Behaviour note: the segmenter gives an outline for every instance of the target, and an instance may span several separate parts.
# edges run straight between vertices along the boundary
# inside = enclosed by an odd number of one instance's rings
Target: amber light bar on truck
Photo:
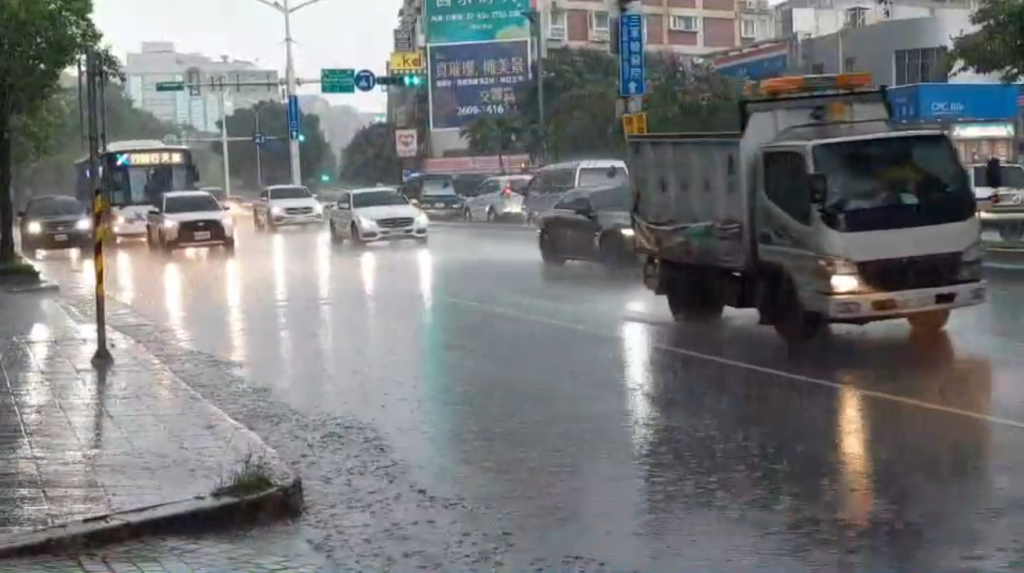
[[[754,94],[760,96],[773,97],[804,94],[819,92],[852,90],[868,88],[872,86],[872,76],[868,73],[848,73],[846,74],[836,74],[791,76],[769,79],[748,86]]]

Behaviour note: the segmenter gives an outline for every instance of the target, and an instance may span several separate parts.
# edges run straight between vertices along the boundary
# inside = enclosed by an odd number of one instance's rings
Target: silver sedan
[[[529,175],[494,176],[485,180],[466,202],[463,218],[468,221],[486,221],[490,222],[505,221],[525,221],[523,206],[524,197],[520,192],[525,189],[532,177]]]

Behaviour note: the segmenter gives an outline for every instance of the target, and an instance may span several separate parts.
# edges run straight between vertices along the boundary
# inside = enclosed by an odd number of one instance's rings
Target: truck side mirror
[[[813,173],[809,175],[809,190],[810,200],[811,204],[823,204],[826,202],[828,186],[827,183],[827,177],[821,173]]]

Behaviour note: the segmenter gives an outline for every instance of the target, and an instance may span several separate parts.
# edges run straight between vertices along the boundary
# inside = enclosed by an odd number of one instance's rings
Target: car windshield
[[[451,180],[445,179],[428,179],[423,181],[422,195],[437,196],[457,195]]]
[[[957,154],[947,138],[941,135],[927,135],[866,139],[819,145],[813,150],[816,170],[826,175],[828,182],[828,197],[826,203],[830,208],[840,211],[848,211],[896,205],[915,205],[943,197],[969,196],[973,202],[974,197],[965,173],[957,159]]]
[[[405,197],[396,191],[390,190],[381,190],[379,191],[362,192],[353,194],[353,208],[399,205],[409,205]]]
[[[26,211],[26,215],[33,217],[47,217],[68,216],[85,215],[85,206],[74,198],[68,197],[62,198],[54,198],[40,199],[30,202]]]
[[[626,170],[620,166],[608,166],[610,167],[592,168],[584,168],[580,170],[579,177],[578,186],[601,185],[614,185],[620,183],[624,183],[628,181],[628,176]]]
[[[216,211],[221,210],[221,206],[212,195],[202,194],[169,197],[165,197],[164,212],[172,214],[177,213],[199,212]]]
[[[1020,189],[1024,189],[1024,168],[1020,165],[1001,165],[1002,182],[1001,187]],[[975,187],[992,187],[987,181],[986,172],[986,166],[973,166]]]
[[[269,196],[271,200],[290,199],[299,199],[312,197],[312,193],[307,188],[295,186],[297,187],[281,187],[270,189]]]

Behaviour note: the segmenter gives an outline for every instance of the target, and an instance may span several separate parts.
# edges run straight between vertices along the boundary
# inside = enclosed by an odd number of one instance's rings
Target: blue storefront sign
[[[750,60],[745,60],[720,66],[715,66],[715,71],[720,75],[733,78],[751,80],[760,80],[773,78],[779,76],[788,66],[788,53],[782,53]]]
[[[431,97],[431,129],[460,129],[480,116],[501,116],[516,113],[516,99],[519,95],[520,88],[530,81],[529,50],[528,41],[507,41],[429,46],[428,51]]]
[[[1014,120],[1018,113],[1018,86],[1005,84],[915,84],[888,89],[888,97],[893,109],[893,119],[897,121],[910,122],[953,122],[999,120]]]

